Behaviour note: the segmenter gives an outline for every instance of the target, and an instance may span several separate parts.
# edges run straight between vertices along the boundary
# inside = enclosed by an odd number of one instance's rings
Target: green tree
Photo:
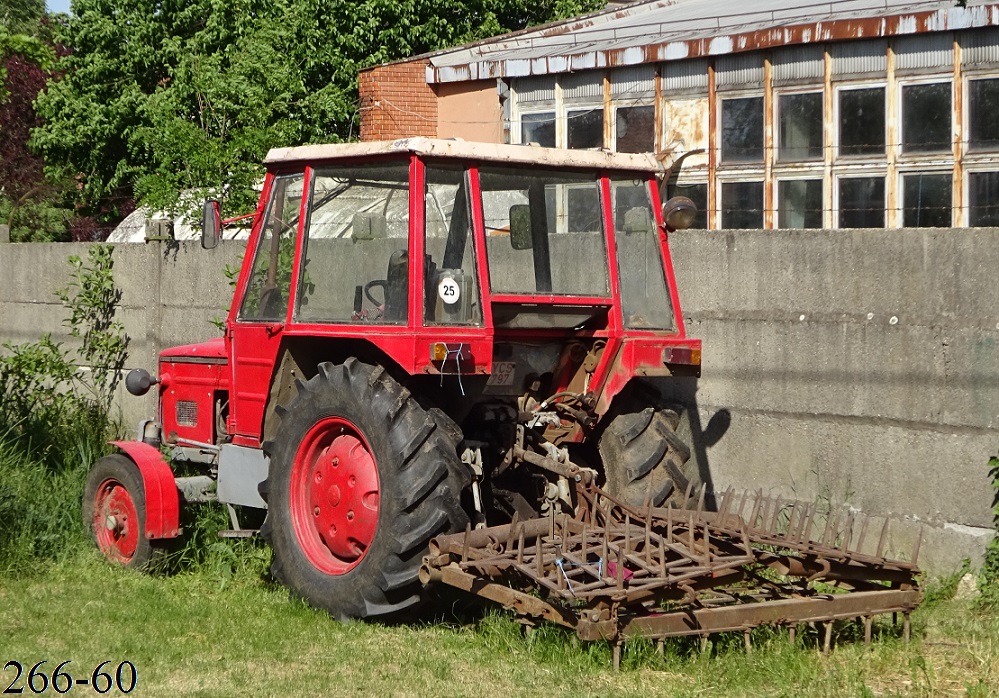
[[[252,204],[252,183],[260,176],[259,161],[270,147],[348,138],[357,114],[357,72],[366,66],[410,56],[591,9],[602,3],[584,0],[206,0],[74,0],[74,15],[59,29],[58,39],[72,51],[56,67],[63,75],[36,103],[45,123],[33,133],[33,145],[45,156],[50,176],[77,178],[81,202],[92,209],[102,202],[105,208],[133,196],[157,208],[186,208],[178,192],[194,191],[193,199],[211,193],[221,198],[228,212],[244,211]]]
[[[35,35],[38,31],[41,18],[46,14],[45,0],[5,0],[0,7],[0,28],[6,29],[10,34],[18,34]]]

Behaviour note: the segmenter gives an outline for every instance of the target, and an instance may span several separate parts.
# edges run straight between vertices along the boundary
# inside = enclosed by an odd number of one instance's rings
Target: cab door
[[[247,255],[252,254],[251,263],[244,263],[228,325],[232,374],[229,429],[238,444],[258,445],[271,380],[289,310],[297,240],[303,211],[304,174],[275,175],[269,183],[269,198],[263,222],[251,242]]]

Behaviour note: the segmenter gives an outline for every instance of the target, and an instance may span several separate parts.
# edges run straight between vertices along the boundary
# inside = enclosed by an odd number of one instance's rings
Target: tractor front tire
[[[163,560],[167,552],[164,542],[150,540],[145,536],[146,506],[143,481],[140,471],[133,461],[121,454],[111,454],[100,459],[91,467],[84,489],[83,504],[83,523],[100,551],[109,561],[127,568],[143,570],[155,569]]]
[[[692,479],[686,466],[690,457],[690,448],[677,436],[678,414],[671,409],[645,406],[615,413],[599,438],[598,448],[604,468],[606,480],[605,486],[609,494],[632,506],[638,507],[655,506],[670,506],[684,508],[687,504],[685,495]]]
[[[372,366],[351,358],[343,364],[322,363],[316,376],[298,386],[298,394],[286,407],[277,409],[281,420],[275,441],[263,445],[270,458],[269,478],[259,487],[269,509],[261,532],[273,548],[272,576],[305,601],[341,620],[389,615],[412,607],[422,599],[418,571],[432,537],[463,529],[468,519],[459,505],[463,471],[455,450],[461,433],[441,423],[448,418],[428,412],[380,366]]]

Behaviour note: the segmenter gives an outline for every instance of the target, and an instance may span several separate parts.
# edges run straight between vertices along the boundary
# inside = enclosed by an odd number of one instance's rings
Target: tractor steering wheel
[[[387,280],[372,280],[365,284],[363,288],[364,294],[369,301],[376,307],[383,305],[385,297],[385,290],[387,286]],[[382,287],[383,301],[380,302],[372,296],[370,290],[376,287]]]

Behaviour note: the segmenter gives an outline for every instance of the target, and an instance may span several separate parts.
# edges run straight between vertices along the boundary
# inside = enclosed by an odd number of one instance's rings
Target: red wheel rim
[[[126,487],[116,479],[110,478],[103,481],[98,488],[95,497],[93,527],[98,547],[108,559],[125,565],[134,557],[140,534],[140,523],[135,504]]]
[[[358,429],[346,419],[332,417],[320,421],[310,429],[299,447],[292,470],[290,486],[290,512],[295,533],[303,552],[314,567],[327,574],[340,575],[354,568],[364,557],[376,533],[379,513],[379,485],[376,461],[368,444]]]

